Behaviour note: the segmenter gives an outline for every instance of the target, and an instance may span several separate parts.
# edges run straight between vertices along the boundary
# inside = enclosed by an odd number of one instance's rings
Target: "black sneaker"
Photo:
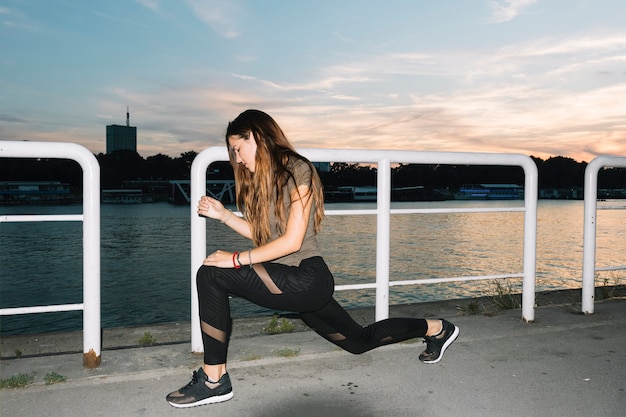
[[[192,379],[187,385],[178,390],[167,395],[166,399],[171,406],[179,408],[185,408],[226,401],[233,397],[231,382],[228,373],[224,374],[217,383],[209,382],[208,378],[201,367],[198,371],[194,371]]]
[[[441,319],[442,325],[442,330],[437,336],[427,336],[423,338],[426,344],[426,350],[418,357],[423,362],[429,364],[439,362],[442,358],[445,351],[459,335],[459,328],[445,320]]]

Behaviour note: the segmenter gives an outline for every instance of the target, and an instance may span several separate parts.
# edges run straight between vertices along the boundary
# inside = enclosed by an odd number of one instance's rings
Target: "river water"
[[[169,322],[188,321],[190,317],[190,208],[164,203],[101,206],[101,298],[102,324],[104,328]],[[392,215],[390,280],[406,280],[439,277],[523,273],[523,212],[498,213],[422,214]],[[37,223],[0,223],[0,308],[58,304],[82,303],[82,222],[41,222]],[[582,201],[540,200],[538,210],[537,265],[537,290],[581,288],[582,274],[583,217],[584,205]],[[327,216],[319,237],[324,256],[335,276],[337,285],[375,281],[375,215]],[[390,304],[477,297],[492,293],[493,284],[488,281],[474,281],[466,283],[433,284],[391,287]],[[598,210],[597,223],[597,267],[623,265],[626,261],[626,210]],[[5,335],[81,329],[82,311],[0,317],[1,334]],[[220,223],[207,220],[208,253],[217,249],[246,250],[249,244]],[[448,208],[520,206],[522,201],[446,201],[432,202],[394,203],[392,208]],[[81,213],[82,205],[69,206],[0,206],[0,214],[58,214]],[[375,299],[375,290],[337,291],[336,298],[346,307],[372,306]],[[241,299],[232,299],[233,316],[238,317],[270,313]],[[603,282],[623,284],[626,280],[626,270],[598,272],[598,286]],[[368,203],[327,204],[327,209],[375,208]],[[598,204],[625,207],[624,200]],[[513,287],[521,287],[521,280],[511,279]]]

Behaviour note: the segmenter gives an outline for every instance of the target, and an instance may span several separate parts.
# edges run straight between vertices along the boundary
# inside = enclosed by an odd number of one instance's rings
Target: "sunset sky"
[[[0,140],[65,141],[82,144],[94,153],[105,152],[105,127],[109,124],[125,124],[128,105],[131,125],[138,128],[138,151],[144,158],[160,153],[178,157],[181,153],[222,144],[227,122],[249,107],[271,113],[297,147],[391,149],[520,153],[546,158],[559,155],[586,162],[601,154],[626,156],[626,3],[622,0],[207,0],[0,0]]]

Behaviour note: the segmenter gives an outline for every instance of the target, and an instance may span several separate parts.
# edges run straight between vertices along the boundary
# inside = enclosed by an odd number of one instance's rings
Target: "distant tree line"
[[[522,168],[513,166],[447,165],[431,164],[427,165],[417,164],[400,164],[392,169],[392,187],[426,186],[426,187],[457,190],[464,184],[479,184],[483,183],[498,184],[524,184],[525,176]],[[545,160],[536,157],[532,157],[538,168],[539,188],[555,188],[559,189],[583,187],[586,162],[579,162],[567,157],[557,156]],[[320,173],[325,186],[340,186],[345,185],[364,186],[376,184],[376,168],[368,165],[340,163],[335,163],[330,166],[330,171]],[[626,169],[607,169],[600,171],[598,178],[599,188],[626,188]]]
[[[456,190],[463,184],[495,183],[524,185],[524,173],[521,167],[499,166],[438,165],[400,164],[392,168],[392,186],[397,187],[420,186]],[[116,151],[110,154],[96,154],[101,170],[101,188],[122,188],[124,182],[140,180],[147,181],[188,180],[192,163],[197,154],[193,151],[183,153],[177,158],[159,154],[145,158],[133,151]],[[4,158],[0,165],[0,181],[61,181],[75,187],[82,187],[82,172],[80,167],[75,161],[58,159],[42,159]],[[539,189],[583,187],[586,162],[578,162],[571,158],[560,156],[544,159],[532,157],[539,170]],[[351,163],[332,163],[328,172],[319,172],[325,187],[354,186],[376,185],[376,167],[370,165]],[[626,187],[626,169],[604,169],[599,173],[598,180],[599,188],[608,188],[617,189]],[[227,161],[213,163],[209,168],[210,177],[216,179],[228,179],[233,178],[232,168]]]

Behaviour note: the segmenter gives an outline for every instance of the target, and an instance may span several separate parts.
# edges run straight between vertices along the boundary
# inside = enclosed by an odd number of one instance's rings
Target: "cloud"
[[[323,85],[326,81],[325,74],[333,73],[335,95],[354,97],[349,107],[327,100],[318,103],[314,92],[302,91],[298,112],[293,111],[293,102],[276,111],[288,113],[287,123],[302,145],[320,147],[372,147],[377,148],[517,152],[545,157],[561,154],[588,161],[591,156],[604,153],[624,154],[626,139],[626,123],[622,120],[626,110],[626,88],[621,69],[626,59],[626,41],[621,34],[598,34],[586,37],[541,39],[497,50],[477,53],[448,51],[427,56],[419,54],[389,54],[355,62],[338,63],[322,71],[308,85]],[[353,91],[354,83],[341,83],[357,73],[367,94],[363,96]],[[446,88],[429,89],[429,79],[437,76],[446,78]],[[403,74],[395,92],[393,81]],[[449,85],[449,80],[463,80],[468,82]],[[380,84],[381,95],[376,95],[375,82]]]
[[[149,9],[155,12],[159,12],[160,10],[160,6],[158,0],[135,0],[144,7]]]
[[[176,155],[188,150],[200,150],[210,146],[222,146],[225,124],[246,108],[258,108],[268,112],[279,122],[297,147],[336,148],[358,148],[490,152],[516,152],[543,157],[563,155],[586,161],[601,153],[623,154],[626,141],[626,124],[623,119],[626,109],[626,85],[620,72],[626,55],[619,52],[626,47],[621,34],[596,35],[577,38],[543,38],[490,51],[444,51],[425,55],[417,52],[392,53],[336,63],[307,75],[304,82],[291,83],[241,74],[217,73],[182,84],[163,85],[151,92],[117,89],[109,102],[103,104],[102,114],[117,114],[120,102],[129,103],[139,129],[140,153],[145,156],[158,152]],[[590,79],[589,74],[599,74],[603,69],[610,74],[596,75],[597,82],[580,83],[578,78]],[[430,83],[445,80],[433,89]]]
[[[239,17],[241,10],[237,2],[233,1],[211,0],[186,0],[198,19],[205,23],[213,30],[225,38],[235,38],[240,35],[239,26],[240,28]]]
[[[521,58],[532,57],[559,56],[563,55],[588,54],[596,55],[624,51],[626,47],[626,34],[622,33],[598,33],[594,34],[563,37],[547,37],[520,44],[512,45],[502,49],[503,55],[508,56],[516,56]]]
[[[95,12],[96,15],[102,18],[116,22],[130,25],[139,27],[143,27],[145,28],[149,26],[137,20],[128,19],[124,17],[113,15],[108,14],[100,12]]]
[[[24,118],[10,114],[8,114],[0,113],[0,121],[7,122],[20,123],[24,123],[27,121]]]
[[[419,50],[393,51],[354,58],[354,54],[323,67],[312,67],[290,80],[263,75],[183,67],[174,79],[167,78],[146,88],[146,84],[112,85],[101,88],[109,94],[100,98],[97,108],[89,111],[98,116],[56,135],[47,115],[29,115],[30,133],[21,136],[36,140],[67,140],[83,143],[96,153],[104,151],[104,125],[123,121],[119,103],[130,105],[132,123],[138,127],[139,153],[145,157],[160,153],[176,156],[183,152],[222,145],[226,123],[248,108],[257,108],[268,112],[276,119],[297,147],[394,149],[483,152],[515,152],[542,157],[561,155],[587,161],[597,154],[624,154],[626,139],[626,81],[623,68],[626,61],[626,36],[623,32],[605,33],[594,32],[560,37],[544,37],[492,49],[437,50],[424,53]],[[5,138],[16,137],[9,130],[23,123],[8,111],[0,119],[11,123],[0,124]]]
[[[307,91],[312,92],[326,91],[331,89],[338,85],[342,85],[367,82],[369,79],[366,77],[355,75],[319,77],[315,80],[304,83],[278,83],[270,80],[260,79],[252,76],[239,74],[233,74],[233,77],[260,85],[265,86],[278,91],[287,92]]]
[[[538,0],[502,0],[498,1],[491,1],[491,7],[492,13],[488,20],[491,23],[501,23],[513,20],[515,18],[525,9],[537,1]]]
[[[31,30],[38,30],[37,26],[33,23],[31,19],[19,10],[6,7],[0,7],[0,24],[6,28],[13,29],[18,29],[30,31]]]

